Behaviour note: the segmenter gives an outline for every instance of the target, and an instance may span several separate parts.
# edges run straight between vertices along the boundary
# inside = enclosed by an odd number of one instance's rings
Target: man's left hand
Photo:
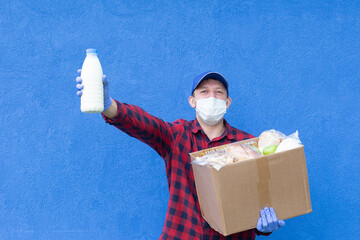
[[[269,233],[274,231],[277,230],[285,225],[285,222],[282,220],[278,220],[274,210],[275,209],[266,207],[264,209],[260,211],[260,214],[261,216],[258,221],[257,226],[257,230],[264,233]]]

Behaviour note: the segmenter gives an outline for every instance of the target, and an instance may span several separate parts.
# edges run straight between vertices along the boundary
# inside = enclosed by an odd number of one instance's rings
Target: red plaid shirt
[[[181,119],[171,123],[162,120],[149,114],[137,106],[117,102],[118,110],[117,114],[114,118],[110,119],[103,115],[106,122],[116,127],[129,135],[142,141],[154,149],[165,160],[166,171],[170,195],[165,223],[163,229],[160,239],[188,240],[191,239],[248,239],[246,240],[255,239],[255,234],[261,234],[254,229],[235,234],[225,237],[212,229],[202,217],[196,191],[189,153],[253,137],[252,135],[232,127],[225,120],[225,131],[220,137],[210,140],[203,131],[197,120],[187,121]]]

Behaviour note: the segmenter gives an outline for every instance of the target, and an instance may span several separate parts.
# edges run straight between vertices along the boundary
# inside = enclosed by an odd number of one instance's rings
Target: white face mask
[[[206,124],[211,125],[215,125],[223,119],[223,117],[226,112],[226,103],[227,101],[214,98],[215,97],[210,97],[208,98],[196,100],[196,110],[199,116]]]

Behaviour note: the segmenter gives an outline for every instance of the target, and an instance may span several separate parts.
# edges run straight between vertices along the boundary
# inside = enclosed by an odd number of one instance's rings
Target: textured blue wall
[[[109,76],[111,96],[118,100],[139,105],[149,112],[170,122],[181,117],[190,120],[194,118],[194,112],[187,103],[193,77],[206,70],[217,70],[228,77],[233,104],[226,117],[230,124],[258,136],[263,130],[274,128],[289,134],[298,129],[306,150],[313,213],[288,220],[286,227],[273,234],[269,239],[355,239],[360,225],[359,178],[360,87],[359,81],[360,73],[360,3],[356,1],[160,1],[65,0],[59,1],[32,0],[26,1],[1,0],[0,5],[0,110],[0,239],[155,239],[159,237],[166,213],[168,194],[163,161],[152,149],[106,124],[99,114],[84,114],[80,112],[80,102],[75,93],[75,77],[85,57],[85,48],[97,48],[104,72]]]

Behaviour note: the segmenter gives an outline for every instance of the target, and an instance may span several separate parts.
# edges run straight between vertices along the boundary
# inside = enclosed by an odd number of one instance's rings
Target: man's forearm
[[[112,102],[112,103],[109,108],[105,111],[103,113],[106,117],[111,118],[115,117],[117,113],[118,108],[116,103],[113,99]]]

